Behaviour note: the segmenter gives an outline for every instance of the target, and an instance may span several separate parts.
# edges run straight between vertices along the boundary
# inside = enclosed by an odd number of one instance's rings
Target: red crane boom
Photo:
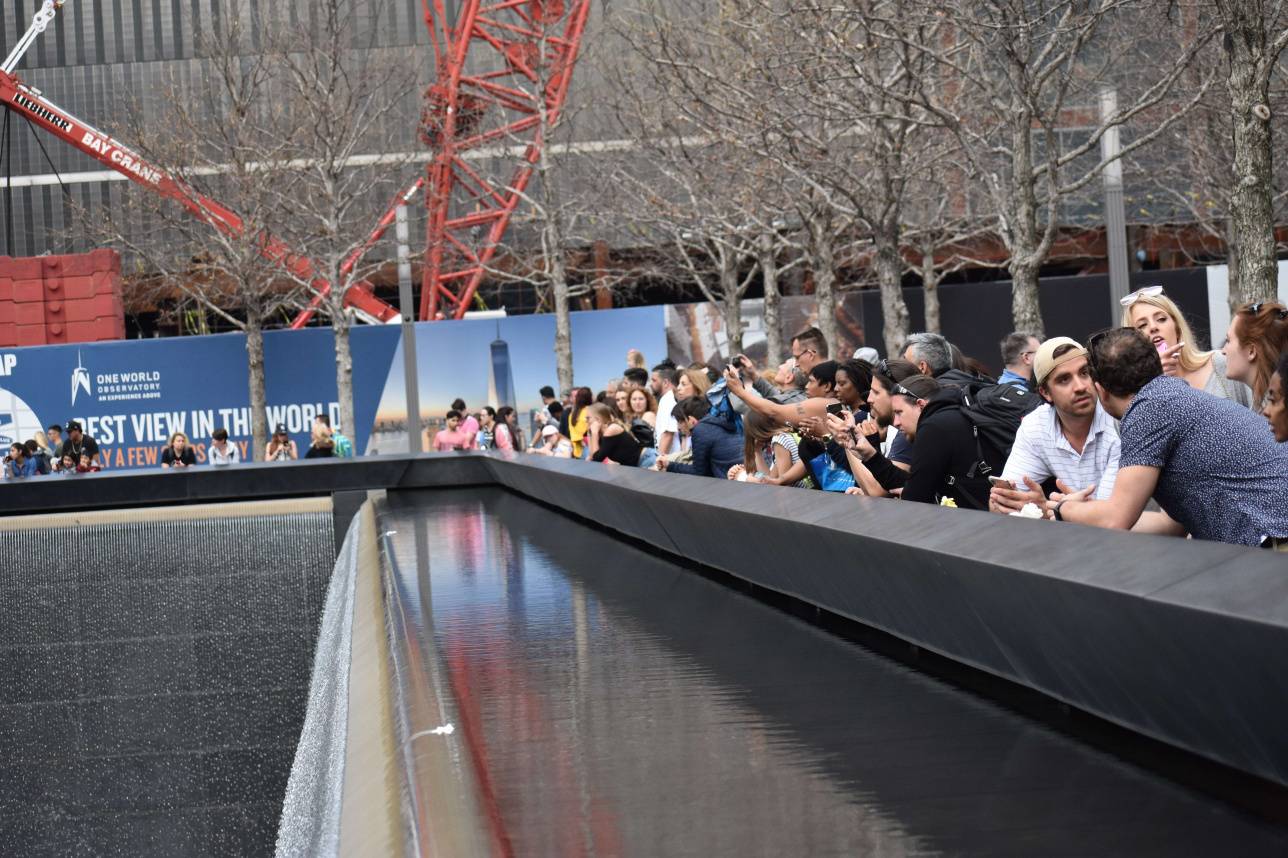
[[[108,135],[57,106],[7,72],[0,70],[0,103],[67,143],[138,184],[178,203],[199,219],[230,235],[240,235],[245,228],[244,222],[236,213],[171,176]],[[262,239],[260,251],[266,258],[279,264],[302,282],[309,282],[316,294],[329,290],[329,283],[317,275],[310,260],[295,253],[280,239],[267,234]],[[399,318],[397,310],[375,297],[368,289],[355,285],[346,296],[347,303],[371,321],[385,322]],[[345,263],[351,269],[358,259],[352,258]]]
[[[433,153],[427,172],[394,200],[364,244],[344,262],[341,271],[347,276],[396,219],[396,211],[424,188],[428,213],[427,238],[420,307],[420,319],[461,318],[469,308],[513,214],[529,184],[548,131],[561,117],[590,10],[590,0],[421,0],[435,58],[437,82],[426,91],[420,132]],[[45,0],[29,29],[0,68],[0,104],[142,186],[175,201],[199,219],[228,234],[241,235],[245,222],[234,212],[163,171],[105,133],[66,112],[23,83],[13,73],[23,54],[67,0]],[[315,295],[292,323],[292,329],[306,325],[331,289],[331,284],[317,274],[312,262],[275,237],[265,235],[260,252],[312,286]],[[348,288],[344,302],[372,322],[397,320],[399,312],[376,297],[362,280]],[[503,185],[468,164],[469,153],[488,155],[487,146],[519,152],[518,162]]]

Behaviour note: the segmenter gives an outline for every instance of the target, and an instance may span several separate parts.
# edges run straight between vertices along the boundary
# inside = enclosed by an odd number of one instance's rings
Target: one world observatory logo
[[[71,382],[71,404],[75,406],[79,390],[83,390],[87,396],[92,396],[91,382],[89,372],[83,365],[83,361],[80,351],[78,351],[78,365],[73,371]]]

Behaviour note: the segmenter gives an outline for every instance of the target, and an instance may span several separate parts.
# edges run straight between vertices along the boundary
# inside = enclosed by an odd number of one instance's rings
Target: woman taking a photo
[[[196,460],[194,451],[188,444],[188,437],[183,432],[176,432],[170,437],[169,442],[163,451],[161,461],[161,467],[167,469],[178,469],[195,466]]]
[[[601,462],[608,461],[633,467],[638,466],[642,447],[630,432],[624,422],[613,414],[612,410],[604,403],[595,403],[587,407],[589,445],[592,461]]]
[[[274,434],[267,444],[265,451],[265,461],[276,462],[294,460],[299,458],[297,445],[290,438],[285,424],[277,424]]]
[[[1226,357],[1219,351],[1202,351],[1197,348],[1192,330],[1177,305],[1164,294],[1161,286],[1149,286],[1136,291],[1120,300],[1124,308],[1121,325],[1137,329],[1152,341],[1160,356],[1165,374],[1185,380],[1192,388],[1251,407],[1252,395],[1247,385],[1226,378]]]

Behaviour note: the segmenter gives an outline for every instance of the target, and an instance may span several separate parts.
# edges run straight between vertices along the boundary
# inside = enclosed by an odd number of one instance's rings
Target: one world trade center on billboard
[[[497,327],[497,338],[490,343],[491,361],[491,370],[489,382],[489,404],[494,408],[508,406],[512,408],[516,407],[514,380],[508,343],[501,338],[498,322]]]

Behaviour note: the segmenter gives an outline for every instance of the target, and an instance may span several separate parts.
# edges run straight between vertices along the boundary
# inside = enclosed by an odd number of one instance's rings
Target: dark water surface
[[[1018,856],[1287,855],[1288,833],[1084,745],[1035,722],[858,647],[663,560],[496,489],[391,495],[385,523],[401,574],[429,580],[427,613],[479,767],[482,802],[496,835],[514,855],[874,855],[1014,855]]]

